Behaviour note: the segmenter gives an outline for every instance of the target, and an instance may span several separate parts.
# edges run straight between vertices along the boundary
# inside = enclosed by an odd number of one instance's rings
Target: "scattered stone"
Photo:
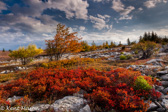
[[[147,112],[154,111],[159,107],[154,103],[153,102],[149,104],[149,109],[148,107]]]
[[[162,86],[167,87],[168,87],[168,81],[161,81]]]
[[[165,105],[166,109],[168,109],[168,99],[163,99],[162,104]]]
[[[162,71],[157,72],[157,75],[161,76],[162,75],[168,74],[168,71],[166,70]]]
[[[85,107],[79,110],[79,112],[91,112],[91,110],[89,106],[90,105],[86,105]]]
[[[73,96],[79,97],[82,98],[85,96],[83,95],[87,93],[87,92],[81,89],[79,92],[73,94]]]
[[[5,74],[6,72],[7,71],[2,71],[1,74]]]
[[[80,108],[81,109],[86,105],[87,101],[84,99],[79,97],[73,96],[67,96],[62,99],[56,101],[49,107],[53,109],[54,109],[55,112],[62,112],[67,111],[70,112],[68,111],[73,112],[79,112]]]
[[[166,56],[168,54],[166,53],[159,53],[157,56],[159,57]]]
[[[158,108],[157,111],[160,112],[165,112],[167,110],[164,108]]]
[[[12,105],[13,105],[17,102],[16,101],[21,99],[25,97],[22,96],[14,96],[12,97],[7,99],[8,102]]]
[[[165,69],[168,69],[168,66],[166,66]]]
[[[161,92],[163,91],[164,87],[162,86],[156,86],[155,89]]]
[[[151,60],[146,62],[147,64],[151,64],[156,65],[163,66],[161,62],[163,62],[163,60],[161,59],[151,59]]]
[[[159,78],[163,81],[168,81],[168,74],[166,74],[162,76]]]

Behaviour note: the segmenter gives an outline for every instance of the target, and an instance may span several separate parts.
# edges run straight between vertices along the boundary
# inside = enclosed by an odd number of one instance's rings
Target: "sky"
[[[113,41],[117,43],[120,41],[125,45],[128,38],[132,41],[138,41],[139,37],[145,33],[143,32],[149,32],[154,31],[160,36],[168,36],[168,0],[0,0],[0,50],[4,48],[13,50],[18,48],[20,46],[26,46],[31,43],[37,45],[37,47],[45,48],[45,40],[53,39],[53,38],[56,33],[56,27],[58,23],[64,24],[69,28],[70,32],[78,32],[78,37],[82,37],[82,39],[88,41],[89,44],[94,40],[95,43],[100,44],[105,41]]]

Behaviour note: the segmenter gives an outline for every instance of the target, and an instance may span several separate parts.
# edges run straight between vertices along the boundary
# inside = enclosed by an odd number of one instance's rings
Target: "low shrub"
[[[54,61],[47,63],[43,63],[42,62],[41,67],[48,68],[53,68],[60,67],[65,68],[74,66],[78,65],[82,65],[94,62],[94,61],[98,61],[96,59],[88,58],[74,58],[72,59],[71,59],[67,60],[69,59],[65,60]]]
[[[121,55],[120,58],[120,60],[127,60],[127,57],[125,55]]]
[[[126,58],[129,59],[127,60],[132,59],[132,55],[126,55]]]
[[[147,83],[147,79],[146,81],[143,76],[141,76],[137,77],[137,79],[135,81],[135,87],[134,85],[135,89],[140,90],[138,89],[145,90],[151,90],[152,89],[152,85],[151,87],[148,82]]]
[[[151,88],[151,86],[156,83],[150,77],[146,76],[141,76],[141,73],[137,71],[133,71],[122,68],[117,69],[109,71],[101,71],[90,68],[91,69],[76,69],[72,70],[62,69],[50,69],[40,68],[33,71],[23,78],[21,78],[6,85],[0,87],[0,101],[4,101],[9,96],[17,95],[20,96],[27,95],[31,98],[35,100],[45,100],[50,99],[55,100],[63,97],[77,92],[82,89],[87,92],[84,95],[84,97],[89,100],[91,105],[94,107],[99,107],[103,111],[107,111],[113,109],[119,112],[142,112],[146,111],[147,107],[147,103],[145,103],[141,97],[150,96],[155,98],[159,97],[159,93],[158,93]],[[140,85],[141,91],[141,95],[137,88],[133,87]]]

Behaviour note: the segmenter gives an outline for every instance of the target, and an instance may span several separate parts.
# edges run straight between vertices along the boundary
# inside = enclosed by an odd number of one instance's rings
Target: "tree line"
[[[99,49],[106,49],[116,47],[123,47],[124,49],[124,45],[120,41],[118,45],[114,42],[112,40],[110,44],[108,44],[108,41],[105,42],[101,45],[95,45],[97,44],[93,41],[91,45],[88,44],[87,41],[81,41],[82,38],[80,38],[77,36],[77,32],[70,32],[69,28],[66,28],[66,26],[61,24],[58,24],[56,30],[56,34],[52,40],[45,40],[46,45],[46,49],[44,51],[41,49],[39,49],[35,46],[37,45],[30,45],[27,47],[19,47],[19,49],[12,51],[11,52],[9,56],[15,59],[20,59],[23,65],[27,64],[29,62],[33,59],[34,56],[38,55],[43,52],[45,52],[49,57],[50,61],[55,60],[60,60],[63,55],[63,54],[67,53],[67,54],[80,52],[93,51]],[[159,37],[156,33],[152,32],[153,33],[148,32],[148,33],[145,32],[143,36],[140,36],[139,41],[137,44],[136,41],[132,41],[132,43],[128,37],[127,41],[127,45],[135,45],[131,48],[134,50],[140,51],[144,53],[143,54],[142,58],[147,58],[151,56],[156,46],[159,46],[155,43],[168,43],[168,39],[167,37],[163,38]]]

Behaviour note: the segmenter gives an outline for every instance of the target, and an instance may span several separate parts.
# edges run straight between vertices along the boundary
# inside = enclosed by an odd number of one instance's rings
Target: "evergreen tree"
[[[131,45],[131,43],[128,37],[127,42],[128,43],[126,44]]]
[[[109,48],[108,41],[106,41],[105,46],[106,50],[107,49]]]
[[[112,48],[116,46],[114,42],[112,40],[109,47],[110,48]]]
[[[118,46],[122,46],[122,44],[120,40]]]
[[[5,51],[4,47],[2,51],[5,52]]]

